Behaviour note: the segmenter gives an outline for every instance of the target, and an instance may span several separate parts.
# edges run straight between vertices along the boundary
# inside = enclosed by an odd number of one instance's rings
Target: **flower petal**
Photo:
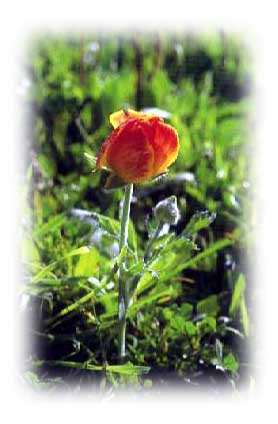
[[[125,183],[141,183],[150,180],[163,173],[167,172],[167,168],[176,160],[178,154],[179,146],[178,134],[174,128],[166,123],[160,118],[151,114],[147,114],[131,110],[114,112],[110,117],[111,124],[116,127],[110,136],[103,144],[100,150],[97,160],[97,168],[101,168],[105,167],[109,169]]]
[[[100,150],[97,157],[96,167],[100,169],[101,168],[103,168],[108,167],[107,160],[107,153],[109,149],[109,148],[115,139],[116,135],[117,135],[115,130],[112,133],[101,146]]]
[[[146,181],[152,177],[154,158],[154,154],[152,146],[145,131],[137,120],[132,119],[118,129],[120,129],[113,143],[110,146],[107,155],[107,164],[121,179],[127,183],[138,183]]]
[[[155,119],[153,122],[154,135],[151,141],[154,151],[154,163],[153,176],[161,174],[167,171],[167,169],[176,159],[178,155],[179,148],[179,144],[178,135],[175,129],[171,126],[165,123],[159,119]]]
[[[122,110],[112,113],[109,118],[110,120],[111,125],[115,128],[116,128],[124,122],[132,118],[147,118],[147,119],[153,116],[152,114],[146,114],[142,112],[138,112],[131,109],[126,109],[128,110]]]

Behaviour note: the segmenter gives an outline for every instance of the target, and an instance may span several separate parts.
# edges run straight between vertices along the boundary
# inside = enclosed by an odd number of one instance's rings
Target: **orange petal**
[[[156,119],[152,121],[155,129],[154,137],[151,140],[152,145],[154,150],[154,171],[153,169],[154,176],[158,175],[167,171],[167,169],[176,159],[178,155],[179,148],[179,144],[178,135],[175,129],[171,126],[165,123],[161,120]]]
[[[149,141],[147,134],[137,121],[133,119],[120,128],[120,130],[117,136],[109,147],[107,154],[107,164],[121,179],[127,183],[140,183],[149,180],[152,176],[153,171],[154,155],[153,148]]]
[[[148,118],[154,116],[150,114],[145,114],[142,112],[138,112],[131,109],[126,109],[128,110],[122,110],[112,113],[109,118],[110,120],[111,125],[115,128],[116,128],[121,124],[131,118],[144,118],[144,117]]]
[[[112,142],[115,135],[116,134],[112,133],[101,146],[100,150],[97,157],[96,167],[100,169],[100,168],[107,167],[107,152],[111,143]]]

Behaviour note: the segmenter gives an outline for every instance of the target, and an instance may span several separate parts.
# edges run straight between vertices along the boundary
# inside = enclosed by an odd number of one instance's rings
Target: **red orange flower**
[[[108,168],[125,183],[141,183],[149,180],[167,171],[168,167],[176,160],[179,148],[179,142],[176,130],[171,126],[167,124],[160,118],[150,114],[130,110],[126,111],[119,111],[110,115],[110,121],[115,130],[112,133],[103,144],[98,155],[96,164],[97,168]]]

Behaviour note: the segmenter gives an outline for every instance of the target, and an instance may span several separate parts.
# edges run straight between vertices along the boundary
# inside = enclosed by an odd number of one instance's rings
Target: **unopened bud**
[[[171,225],[176,225],[180,217],[180,214],[179,209],[177,205],[177,200],[176,196],[171,196],[161,201],[155,206],[154,210],[154,214],[158,221],[163,224],[167,223]]]

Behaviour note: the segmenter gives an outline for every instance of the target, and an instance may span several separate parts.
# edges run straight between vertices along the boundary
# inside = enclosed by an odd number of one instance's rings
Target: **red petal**
[[[161,120],[153,120],[154,135],[151,141],[154,151],[154,176],[162,173],[166,171],[169,166],[175,161],[178,155],[179,148],[179,144],[178,135],[175,129],[171,126],[165,123]]]
[[[109,167],[124,181],[130,183],[137,183],[145,181],[152,177],[154,159],[153,154],[153,150],[146,133],[137,119],[128,120],[125,125],[121,125],[119,133],[110,146],[107,155],[107,162]]]

